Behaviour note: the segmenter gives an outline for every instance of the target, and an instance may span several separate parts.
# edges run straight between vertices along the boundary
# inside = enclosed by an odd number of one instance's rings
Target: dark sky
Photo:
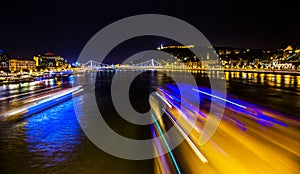
[[[295,0],[276,1],[262,0],[224,0],[220,1],[210,0],[205,1],[199,0],[195,1],[183,0],[164,1],[160,0],[147,1],[143,0],[127,1],[101,0],[95,2],[86,0],[77,2],[73,1],[58,1],[54,0],[36,1],[29,0],[23,1],[5,0],[0,2],[0,17],[1,21],[0,30],[0,49],[16,56],[30,56],[48,51],[62,55],[70,60],[77,58],[81,50],[87,41],[97,32],[102,28],[111,23],[123,18],[138,14],[155,13],[173,16],[183,20],[193,25],[207,37],[214,47],[221,46],[225,46],[245,48],[263,48],[284,47],[290,44],[296,46],[300,46],[300,13]],[[158,40],[155,40],[151,43],[144,47],[158,46]]]

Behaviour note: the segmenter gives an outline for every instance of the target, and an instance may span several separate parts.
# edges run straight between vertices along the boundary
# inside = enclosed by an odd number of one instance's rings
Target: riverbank
[[[269,73],[276,74],[280,74],[295,75],[300,75],[300,71],[298,70],[254,70],[256,69],[252,70],[242,69],[241,70],[237,69],[225,69],[222,71],[227,72],[239,72],[254,73],[264,73],[271,74]]]
[[[41,73],[27,74],[29,73],[23,74],[15,74],[17,73],[11,74],[0,74],[0,85],[9,84],[16,84],[30,82],[42,80],[48,79],[61,78],[70,76],[74,74],[72,70],[71,72],[53,72],[49,73],[47,72]]]
[[[174,68],[163,67],[155,66],[157,67],[152,67],[146,66],[148,67],[138,66],[119,66],[121,67],[117,67],[116,70],[156,70],[165,71],[163,70],[170,71],[204,71],[202,72],[209,71],[216,71],[233,72],[237,72],[256,73],[264,73],[271,74],[269,73],[278,74],[283,74],[296,75],[300,75],[300,70],[284,70],[258,69],[238,69],[220,68],[208,68],[210,69],[204,68],[178,68],[174,67]]]

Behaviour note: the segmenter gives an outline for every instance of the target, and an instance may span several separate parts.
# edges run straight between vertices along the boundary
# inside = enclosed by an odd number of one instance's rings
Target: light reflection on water
[[[246,80],[250,83],[257,84],[262,84],[268,86],[283,88],[293,88],[297,90],[297,88],[300,88],[300,77],[299,75],[295,75],[275,74],[261,73],[241,72],[224,72],[225,74],[225,78],[227,81],[232,80]]]
[[[51,166],[56,165],[66,160],[72,159],[74,149],[81,143],[82,134],[81,129],[77,121],[73,107],[72,99],[57,106],[36,115],[27,119],[25,128],[26,130],[24,141],[28,144],[28,151],[35,157],[28,163],[32,163],[32,165],[40,165]],[[80,98],[76,98],[73,100],[77,100]],[[38,164],[34,162],[39,161]]]

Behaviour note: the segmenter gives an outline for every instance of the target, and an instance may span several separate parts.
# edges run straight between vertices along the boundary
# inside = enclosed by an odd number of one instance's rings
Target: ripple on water
[[[80,139],[83,135],[80,127],[77,121],[73,107],[73,102],[74,101],[70,100],[57,106],[31,117],[26,120],[27,123],[25,127],[26,129],[24,141],[27,143],[29,153],[36,157],[31,161],[34,165],[37,159],[39,164],[43,165],[46,167],[55,165],[64,161],[72,159],[74,149],[80,144]]]

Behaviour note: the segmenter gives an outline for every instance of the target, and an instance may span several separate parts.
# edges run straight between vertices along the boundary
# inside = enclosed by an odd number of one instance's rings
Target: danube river
[[[0,166],[1,173],[123,173],[133,174],[138,173],[238,173],[296,173],[300,170],[299,166],[300,156],[300,126],[300,76],[275,74],[234,72],[227,72],[211,71],[206,73],[199,71],[175,71],[170,73],[176,76],[184,76],[192,73],[195,78],[200,89],[205,89],[210,86],[208,78],[225,79],[228,96],[226,101],[247,108],[263,115],[255,116],[232,106],[226,105],[224,116],[219,128],[216,133],[208,143],[203,146],[198,145],[193,135],[198,136],[197,130],[190,135],[190,141],[185,141],[172,151],[172,155],[168,154],[163,158],[158,158],[146,160],[127,160],[115,157],[101,150],[91,142],[83,132],[76,118],[84,118],[85,114],[75,116],[74,107],[84,110],[89,104],[85,95],[77,95],[71,99],[27,117],[22,118],[0,119],[0,155],[1,159]],[[138,140],[148,139],[154,136],[155,130],[166,131],[173,123],[164,118],[165,124],[139,126],[129,123],[120,117],[113,106],[110,93],[111,82],[115,73],[119,73],[125,82],[132,71],[104,71],[96,73],[77,74],[63,79],[50,79],[28,83],[4,85],[0,86],[0,110],[2,115],[34,102],[40,98],[69,88],[74,84],[79,84],[95,77],[95,91],[98,106],[105,120],[114,131],[123,136]],[[149,94],[160,87],[175,83],[172,79],[162,72],[148,71],[138,76],[133,82],[129,91],[131,105],[139,112],[146,112],[150,109],[149,100]],[[205,116],[205,106],[213,97],[207,97],[203,102]],[[177,96],[170,89],[164,96]],[[176,106],[176,102],[170,99],[166,98],[172,106]],[[176,115],[179,110],[171,110],[169,114]],[[159,142],[153,147],[164,146],[163,142]],[[197,152],[202,154],[203,158],[199,158]],[[199,129],[201,133],[201,125],[199,121]]]

